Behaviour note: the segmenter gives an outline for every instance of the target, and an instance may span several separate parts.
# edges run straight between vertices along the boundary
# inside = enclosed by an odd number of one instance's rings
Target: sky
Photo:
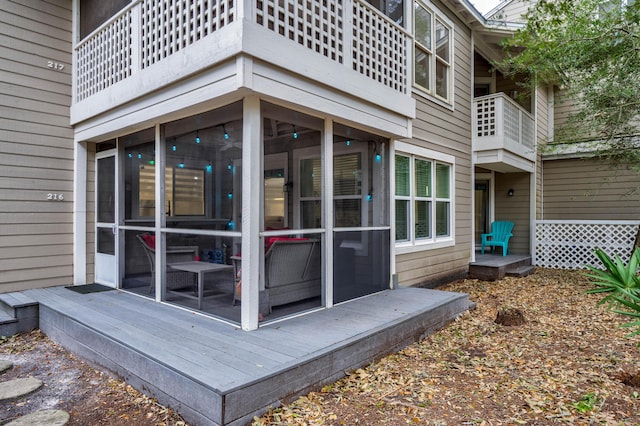
[[[470,0],[470,1],[483,15],[491,10],[501,2],[500,0]]]

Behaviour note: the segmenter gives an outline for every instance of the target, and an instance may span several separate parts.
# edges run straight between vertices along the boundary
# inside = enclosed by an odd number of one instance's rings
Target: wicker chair
[[[303,300],[321,295],[321,247],[319,241],[313,239],[287,240],[274,241],[265,255],[265,296],[267,300],[267,305],[270,313],[273,306],[286,304]]]
[[[190,287],[197,288],[197,275],[190,272],[168,269],[166,276],[166,288],[172,290]],[[193,261],[198,254],[198,246],[170,246],[166,248],[167,264],[171,263]],[[141,243],[150,265],[151,277],[149,289],[150,295],[155,287],[155,248],[149,246],[143,237],[142,233],[135,236]]]

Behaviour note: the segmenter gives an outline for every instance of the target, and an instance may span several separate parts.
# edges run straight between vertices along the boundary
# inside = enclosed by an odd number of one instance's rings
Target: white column
[[[259,220],[262,203],[262,195],[263,169],[262,165],[263,151],[260,100],[257,96],[247,96],[243,102],[243,133],[242,168],[242,254],[241,325],[244,331],[254,330],[258,328],[259,301],[260,257],[261,259],[259,234],[260,226]]]
[[[322,221],[325,232],[325,241],[322,259],[323,270],[325,273],[325,306],[328,308],[333,306],[333,273],[334,269],[333,256],[334,235],[333,232],[334,222],[333,193],[333,121],[325,118],[322,146],[323,182],[324,187],[322,205]]]
[[[166,154],[164,140],[164,129],[162,125],[156,123],[155,130],[155,196],[155,232],[156,236],[155,257],[155,264],[156,268],[155,275],[155,300],[158,302],[164,300],[165,293],[161,283],[166,280],[166,272],[165,261],[162,255],[166,245],[166,236],[160,231],[166,225],[165,208],[165,191],[166,187],[165,180],[165,174]]]
[[[86,143],[74,143],[74,167],[73,222],[73,239],[74,243],[73,252],[73,285],[86,284],[87,264],[87,255],[86,251],[87,235],[87,197],[87,152]]]

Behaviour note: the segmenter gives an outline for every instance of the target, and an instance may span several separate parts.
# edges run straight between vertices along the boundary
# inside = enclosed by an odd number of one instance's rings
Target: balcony
[[[535,122],[533,116],[514,101],[503,93],[498,93],[475,98],[473,102],[473,134],[472,139],[474,162],[478,166],[504,173],[515,172],[533,172],[536,158],[535,139]]]
[[[194,97],[193,104],[231,94],[243,88],[290,100],[297,89],[327,99],[341,98],[335,103],[363,102],[374,105],[397,117],[392,120],[399,128],[408,126],[407,119],[415,115],[415,102],[411,97],[410,73],[412,45],[411,34],[362,0],[321,1],[233,0],[135,0],[75,46],[72,124],[81,122],[138,99],[155,105],[159,103],[144,97],[167,91],[166,100],[187,94]]]

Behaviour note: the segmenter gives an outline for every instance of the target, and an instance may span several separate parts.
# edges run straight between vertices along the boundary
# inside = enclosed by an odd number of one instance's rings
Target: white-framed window
[[[448,155],[431,151],[412,145],[397,142],[395,154],[395,191],[394,195],[395,209],[395,239],[397,248],[405,247],[410,250],[439,247],[453,244],[454,234],[453,221],[454,209],[454,188],[453,184],[454,168],[454,158]]]
[[[453,24],[445,17],[437,13],[435,8],[428,1],[416,0],[414,4],[414,86],[441,100],[452,103],[453,71]]]

